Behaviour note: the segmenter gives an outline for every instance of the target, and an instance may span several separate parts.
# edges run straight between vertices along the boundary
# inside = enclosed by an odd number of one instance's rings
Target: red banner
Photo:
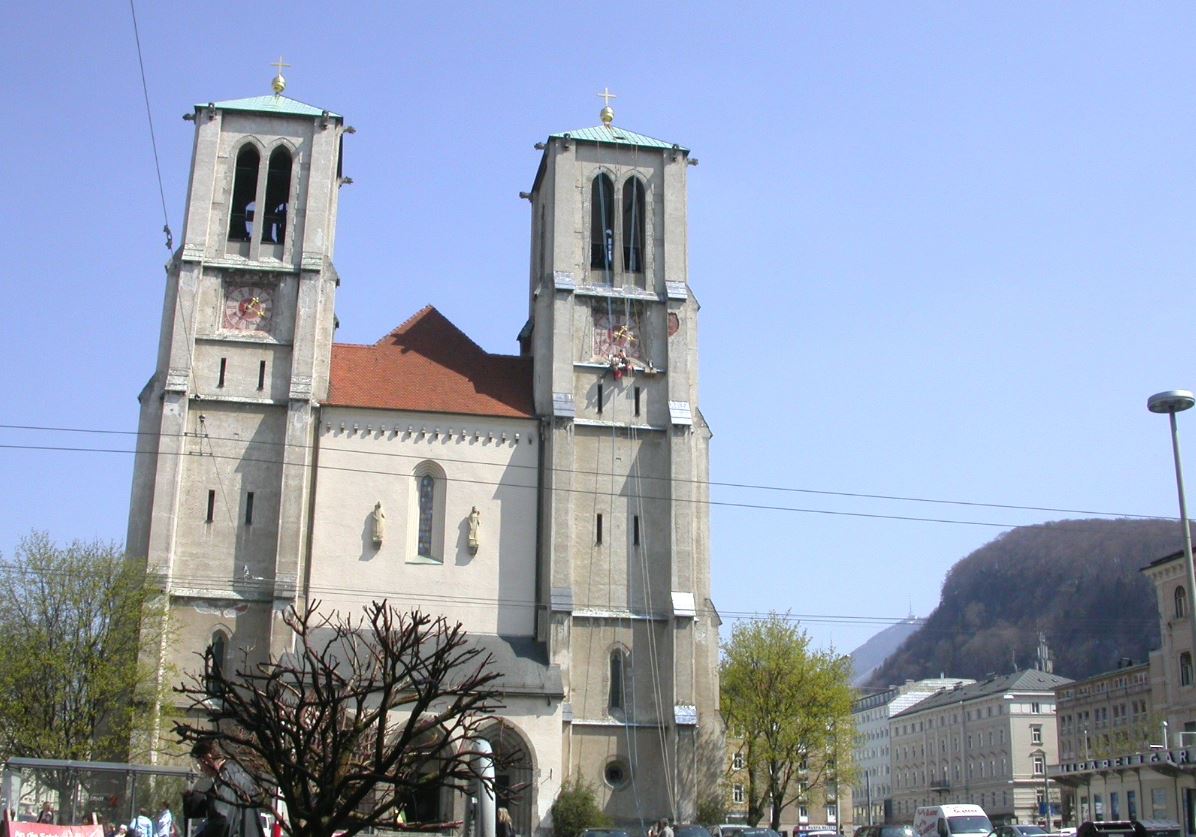
[[[5,837],[104,837],[103,825],[87,825],[63,826],[30,822],[5,821],[0,832]]]

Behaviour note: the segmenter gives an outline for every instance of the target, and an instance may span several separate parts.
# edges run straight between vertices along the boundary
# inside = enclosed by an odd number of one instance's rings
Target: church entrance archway
[[[537,787],[534,781],[534,765],[531,749],[524,737],[514,726],[506,722],[499,722],[490,725],[482,731],[482,736],[490,745],[495,756],[495,786],[496,808],[506,807],[510,815],[515,833],[519,835],[530,835],[534,832],[533,813]]]

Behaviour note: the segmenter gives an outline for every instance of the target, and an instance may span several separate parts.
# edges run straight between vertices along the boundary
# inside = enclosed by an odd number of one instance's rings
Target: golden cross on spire
[[[278,60],[270,65],[277,68],[277,74],[272,82],[272,86],[276,95],[281,94],[285,88],[286,84],[286,80],[282,73],[283,68],[288,68],[292,65],[285,63],[281,54]]]
[[[609,89],[604,86],[604,91],[595,95],[604,98],[604,106],[600,113],[600,117],[603,125],[610,127],[614,117],[614,112],[609,104],[609,100],[618,97],[614,94],[609,92]]]

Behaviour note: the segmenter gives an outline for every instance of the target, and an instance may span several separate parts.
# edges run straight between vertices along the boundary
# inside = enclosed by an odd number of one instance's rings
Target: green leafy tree
[[[565,782],[551,808],[551,817],[554,837],[578,837],[584,829],[608,827],[612,821],[600,808],[593,788],[579,779]]]
[[[120,760],[141,755],[130,751],[132,740],[146,740],[154,713],[144,709],[154,698],[158,672],[138,659],[144,617],[153,607],[153,597],[145,582],[144,564],[128,559],[115,544],[76,541],[64,547],[54,543],[45,532],[33,532],[19,543],[11,560],[0,559],[0,583],[7,592],[5,608],[0,608],[0,760],[13,756],[81,760]]]
[[[705,825],[716,825],[726,822],[728,806],[727,801],[727,790],[725,783],[721,783],[718,789],[708,793],[699,800],[697,810],[697,823]]]
[[[832,651],[815,651],[804,631],[787,618],[772,612],[765,620],[739,622],[724,645],[721,669],[721,707],[732,740],[738,740],[745,760],[747,821],[757,823],[771,809],[771,827],[778,830],[783,810],[816,788],[829,798],[850,781],[852,748],[855,734],[851,711],[853,693],[850,684],[851,660]]]

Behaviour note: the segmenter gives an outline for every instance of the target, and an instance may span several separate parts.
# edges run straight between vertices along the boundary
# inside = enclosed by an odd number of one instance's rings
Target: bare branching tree
[[[294,651],[280,659],[250,665],[244,655],[235,670],[227,671],[207,651],[203,671],[176,689],[188,702],[192,720],[176,723],[175,731],[185,743],[214,737],[228,757],[257,779],[264,799],[275,797],[285,804],[284,830],[293,837],[330,837],[335,831],[350,837],[368,827],[393,826],[404,804],[424,791],[446,787],[463,791],[482,778],[480,759],[489,757],[489,747],[479,746],[479,732],[499,707],[491,654],[469,642],[462,626],[421,612],[400,612],[383,601],[369,604],[358,619],[318,613],[319,601],[282,617],[294,634]]]

